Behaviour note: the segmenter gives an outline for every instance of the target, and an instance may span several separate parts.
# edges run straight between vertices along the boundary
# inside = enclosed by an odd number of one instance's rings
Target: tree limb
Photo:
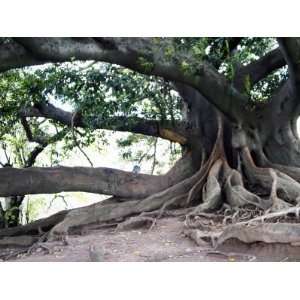
[[[38,156],[45,148],[45,146],[44,146],[39,145],[35,147],[30,153],[31,154],[29,154],[24,166],[25,168],[30,167],[34,165],[36,160]]]
[[[23,46],[18,44],[18,43],[11,42],[9,43],[1,44],[0,47],[0,72],[3,72],[11,69],[16,68],[27,66],[36,65],[44,63],[45,62],[34,58],[31,54],[26,51]]]
[[[280,49],[288,65],[289,70],[289,74],[292,81],[297,89],[298,93],[300,89],[300,38],[279,38],[278,40],[280,47]]]
[[[136,117],[124,117],[120,116],[107,119],[101,118],[101,116],[96,116],[89,122],[79,113],[77,113],[73,121],[74,126],[84,128],[91,127],[95,129],[103,129],[119,131],[125,131],[168,139],[168,140],[182,144],[186,144],[189,132],[186,123],[166,121],[162,122],[155,120],[148,120]],[[27,108],[22,111],[22,115],[28,117],[42,117],[56,121],[71,128],[73,115],[72,113],[56,107],[49,103],[42,103],[33,108]]]
[[[170,183],[170,178],[167,176],[155,176],[143,174],[136,174],[116,169],[106,168],[70,167],[53,167],[49,168],[32,167],[24,169],[6,168],[0,168],[0,197],[17,195],[58,193],[64,191],[78,191],[117,196],[125,198],[142,198],[159,191],[166,189]]]
[[[249,81],[252,86],[264,78],[273,71],[286,65],[286,62],[279,48],[271,51],[259,59],[245,66],[241,66],[236,72],[234,80],[234,85],[237,90],[241,91],[245,91],[245,81],[248,77]]]
[[[212,66],[205,62],[199,61],[191,55],[187,56],[180,55],[176,53],[171,59],[167,56],[165,51],[167,43],[171,39],[164,39],[162,43],[156,44],[152,38],[98,38],[96,39],[88,38],[16,38],[15,41],[24,47],[22,54],[24,58],[23,61],[18,58],[18,64],[13,62],[13,56],[11,55],[10,60],[4,62],[3,58],[7,56],[7,48],[0,48],[0,70],[2,70],[45,62],[60,62],[69,61],[73,59],[82,60],[93,60],[106,62],[120,65],[144,74],[160,76],[168,80],[184,83],[193,87],[199,91],[207,100],[213,104],[229,118],[234,120],[239,119],[241,112],[244,112],[247,99],[228,83],[224,76],[218,73]],[[183,67],[189,65],[189,70]]]

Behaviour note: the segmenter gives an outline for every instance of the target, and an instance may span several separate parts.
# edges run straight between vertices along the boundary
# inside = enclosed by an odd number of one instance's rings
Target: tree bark
[[[193,172],[194,168],[191,164],[189,154],[182,158],[167,174],[158,176],[142,174],[136,174],[129,172],[108,168],[69,167],[56,167],[46,168],[32,167],[23,169],[11,168],[4,168],[0,169],[0,197],[19,195],[51,193],[58,193],[64,191],[80,191],[100,194],[111,195],[122,198],[133,198],[137,199],[142,198],[163,190],[170,186],[175,184],[187,177]]]
[[[178,136],[184,136],[183,146],[185,155],[167,174],[160,176],[139,174],[106,168],[60,167],[52,168],[0,169],[0,196],[7,196],[23,194],[54,193],[65,191],[80,191],[112,195],[113,197],[105,202],[84,208],[61,213],[21,229],[0,232],[0,236],[9,234],[16,235],[33,231],[37,232],[39,227],[47,230],[51,229],[51,234],[65,234],[76,227],[92,223],[109,222],[146,212],[160,210],[159,216],[166,208],[190,206],[195,207],[189,216],[194,216],[227,208],[238,209],[249,206],[261,211],[274,210],[300,204],[300,146],[296,126],[296,121],[299,114],[299,49],[297,40],[284,39],[280,43],[280,48],[254,63],[239,70],[239,78],[233,83],[229,82],[212,67],[205,62],[196,63],[192,58],[189,62],[196,64],[193,72],[183,71],[179,64],[171,62],[151,43],[151,39],[142,39],[137,42],[130,39],[115,38],[81,39],[77,40],[65,38],[44,38],[30,39],[22,38],[17,40],[12,54],[7,53],[7,49],[0,49],[0,69],[4,70],[19,65],[11,58],[18,53],[24,55],[23,61],[19,62],[20,66],[44,62],[58,62],[67,61],[73,56],[79,59],[93,59],[119,64],[145,74],[160,76],[173,81],[184,102],[183,121],[191,129],[187,135],[179,127],[173,126],[171,135],[177,134],[175,141],[179,142]],[[288,63],[291,76],[268,102],[254,109],[247,108],[248,98],[242,93],[245,76],[250,75],[253,82],[261,79],[269,72],[285,64]],[[50,118],[54,118],[67,125],[72,121],[72,116],[64,112],[55,110],[49,106],[41,109],[38,113]],[[134,131],[164,137],[157,123],[148,122],[146,127],[137,124]],[[148,59],[148,69],[141,65],[140,57]],[[76,126],[84,126],[84,120],[78,120]],[[125,129],[123,123],[119,129]],[[106,125],[100,122],[99,127]],[[4,57],[8,63],[3,63]]]

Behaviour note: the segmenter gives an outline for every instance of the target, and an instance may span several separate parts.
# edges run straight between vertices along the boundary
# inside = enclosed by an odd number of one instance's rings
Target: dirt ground
[[[150,230],[146,229],[140,229],[125,231],[117,231],[113,228],[95,229],[91,227],[86,228],[85,233],[81,235],[73,235],[68,237],[66,246],[56,242],[41,244],[45,247],[36,247],[31,254],[20,254],[16,257],[12,257],[7,261],[28,262],[89,262],[93,261],[114,262],[205,262],[227,261],[229,262],[240,261],[300,261],[300,247],[291,246],[286,244],[267,244],[261,243],[245,244],[235,240],[227,241],[222,247],[217,249],[207,248],[197,246],[194,242],[182,234],[184,223],[177,217],[169,217],[158,220],[157,225]],[[0,249],[0,255],[12,251],[16,251],[16,249]]]

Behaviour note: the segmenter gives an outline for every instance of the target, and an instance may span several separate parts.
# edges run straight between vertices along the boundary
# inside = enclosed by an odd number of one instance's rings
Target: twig
[[[88,156],[80,146],[77,140],[74,129],[74,120],[76,116],[78,113],[77,111],[73,113],[71,120],[71,130],[74,142],[75,142],[75,144],[80,151],[86,158],[90,164],[92,168],[93,167],[94,167],[92,162]]]

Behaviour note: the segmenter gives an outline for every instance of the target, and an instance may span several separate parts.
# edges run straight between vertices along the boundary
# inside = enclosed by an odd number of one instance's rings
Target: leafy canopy
[[[59,156],[57,152],[56,143],[61,143],[60,155],[66,154],[77,146],[86,147],[97,142],[100,148],[106,144],[107,140],[103,131],[94,129],[95,117],[114,129],[113,117],[137,117],[152,120],[168,120],[173,121],[181,119],[181,100],[172,83],[157,77],[143,75],[119,66],[95,62],[83,62],[73,61],[69,63],[57,64],[47,64],[43,66],[33,67],[10,71],[0,74],[0,135],[3,142],[10,145],[14,151],[15,163],[21,167],[24,162],[24,156],[28,155],[33,148],[32,143],[28,143],[24,130],[20,122],[20,112],[27,108],[33,107],[40,103],[50,103],[70,111],[79,111],[87,124],[86,128],[76,129],[76,142],[71,128],[52,120],[46,120],[42,118],[32,118],[28,121],[33,134],[50,138],[56,133],[61,133],[61,137],[51,145],[51,155]],[[164,44],[163,50],[167,58],[178,63],[185,72],[195,72],[195,66],[188,63],[188,56],[192,55],[195,61],[206,61],[212,65],[229,80],[234,80],[238,68],[242,65],[246,65],[258,59],[276,46],[275,40],[271,38],[243,38],[235,48],[231,49],[230,38],[152,38],[158,45]],[[283,68],[276,71],[252,87],[249,77],[245,79],[245,91],[248,95],[252,106],[267,101],[271,94],[287,77],[287,70]],[[119,144],[124,158],[138,162],[142,159],[153,159],[156,138],[137,135],[128,135],[128,138],[120,140]],[[151,148],[135,153],[129,148],[141,141],[145,142]],[[140,57],[139,62],[144,68],[153,68],[146,57]],[[7,38],[1,38],[0,43],[7,43]],[[179,154],[177,148],[174,155]]]

